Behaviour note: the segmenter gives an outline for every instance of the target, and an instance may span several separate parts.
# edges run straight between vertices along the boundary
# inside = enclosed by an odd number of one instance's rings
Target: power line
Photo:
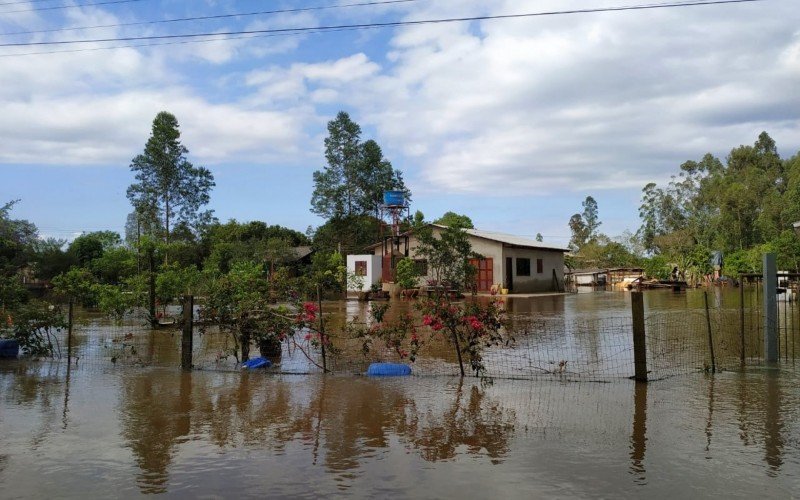
[[[627,11],[699,6],[762,2],[767,0],[699,0],[695,1],[656,4],[610,7],[529,13],[478,16],[451,18],[373,23],[313,27],[283,28],[256,30],[245,30],[211,33],[197,33],[106,38],[56,41],[24,42],[2,43],[0,47],[48,46],[58,45],[68,45],[92,43],[125,42],[155,40],[162,40],[243,35],[272,34],[300,34],[308,32],[321,32],[351,30],[448,23],[506,19],[516,19],[548,16]],[[107,47],[107,49],[121,47]],[[205,41],[216,41],[213,39]]]
[[[416,2],[420,0],[385,0],[383,1],[375,1],[337,5],[319,6],[285,9],[226,14],[222,14],[180,18],[123,23],[76,27],[71,27],[42,30],[22,31],[16,32],[0,33],[0,36],[4,36],[45,33],[96,29],[147,25],[212,20],[275,14],[304,12],[345,8],[368,6],[374,6],[405,3]]]
[[[49,51],[30,52],[10,54],[0,54],[0,58],[39,55],[103,51],[125,48],[134,48],[160,46],[175,45],[182,45],[200,43],[206,43],[218,41],[229,41],[245,39],[267,38],[283,36],[289,36],[298,35],[298,33],[272,33],[270,34],[231,36],[223,38],[208,38],[188,40],[183,40],[153,43],[130,44],[110,46]],[[328,29],[326,30],[321,30],[320,33],[328,33],[348,31],[353,30],[342,29],[338,30],[334,29]],[[308,31],[301,34],[315,34],[315,31]],[[363,29],[378,29],[376,28],[360,28]]]
[[[11,11],[0,12],[0,14],[7,14],[31,12],[58,10],[91,6],[98,6],[128,3],[144,1],[145,0],[109,0],[105,1],[73,5],[66,5],[45,7],[41,7]],[[9,4],[2,4],[5,5],[12,5],[13,3]],[[22,3],[21,1],[16,3]]]

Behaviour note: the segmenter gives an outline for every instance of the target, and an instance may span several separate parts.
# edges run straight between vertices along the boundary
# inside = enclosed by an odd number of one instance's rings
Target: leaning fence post
[[[646,337],[644,314],[643,292],[639,291],[631,292],[632,319],[634,359],[634,365],[635,373],[634,378],[636,381],[647,382]]]
[[[712,373],[716,373],[716,368],[714,348],[710,316],[708,301],[708,295],[707,291],[704,291],[705,313],[706,317],[708,341],[711,360],[711,369]]]
[[[184,297],[183,310],[183,319],[182,340],[181,344],[182,348],[181,357],[181,367],[185,370],[190,370],[192,366],[193,334],[193,295],[188,295]]]
[[[777,296],[777,278],[776,257],[774,253],[765,253],[763,256],[763,279],[764,295],[763,299],[764,311],[764,345],[765,361],[769,363],[777,362],[779,353],[778,348]]]

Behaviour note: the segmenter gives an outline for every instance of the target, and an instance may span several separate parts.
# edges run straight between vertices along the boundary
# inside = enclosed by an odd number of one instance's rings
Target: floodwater
[[[791,498],[800,486],[800,371],[787,361],[774,368],[758,367],[713,375],[695,372],[642,385],[623,378],[609,383],[567,382],[560,378],[482,382],[474,378],[424,377],[377,379],[348,375],[289,375],[206,371],[182,372],[176,368],[178,335],[155,331],[149,356],[168,366],[143,367],[81,362],[77,368],[61,362],[0,361],[0,498],[134,496],[159,493],[177,497],[304,497],[333,496],[442,498],[447,497],[551,498],[606,497],[689,498],[719,496]],[[581,319],[614,318],[630,312],[627,293],[595,293],[507,300],[513,314]],[[648,311],[679,311],[704,307],[702,293],[649,292],[645,294]],[[363,304],[330,302],[323,308],[333,316],[348,317],[363,313]],[[80,339],[84,354],[105,347],[91,338],[103,329],[96,317]],[[722,307],[736,307],[739,295],[734,291],[711,296]]]

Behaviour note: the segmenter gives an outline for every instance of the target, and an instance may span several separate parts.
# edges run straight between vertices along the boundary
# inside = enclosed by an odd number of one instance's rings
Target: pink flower
[[[304,336],[305,340],[310,340],[312,338],[312,334],[310,333],[309,333]]]

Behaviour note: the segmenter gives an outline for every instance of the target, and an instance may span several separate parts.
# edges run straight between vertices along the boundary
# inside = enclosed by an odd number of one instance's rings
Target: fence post
[[[634,290],[631,294],[632,318],[633,335],[634,363],[635,372],[634,379],[640,382],[647,382],[646,340],[644,313],[643,292]]]
[[[740,323],[740,361],[743,366],[745,363],[745,334],[744,289],[744,276],[740,274],[739,287],[739,297],[740,315],[739,319]]]
[[[73,336],[74,300],[70,297],[68,305],[68,324],[67,347],[67,352],[68,364],[72,363],[71,362],[71,356]]]
[[[318,305],[319,321],[321,352],[323,367],[323,374],[328,372],[327,366],[326,353],[326,343],[327,339],[325,334],[323,317],[322,308],[321,289],[319,285],[317,287],[317,301]]]
[[[712,330],[711,325],[709,308],[708,301],[708,295],[707,291],[704,291],[705,312],[707,325],[707,329],[709,349],[711,358],[711,369],[712,373],[716,373],[716,368],[714,348]]]
[[[763,299],[764,311],[764,345],[765,361],[769,363],[773,363],[778,361],[778,334],[777,311],[777,278],[776,257],[774,253],[765,253],[763,256],[763,287],[764,295]]]
[[[184,297],[183,310],[183,319],[182,340],[181,345],[182,349],[181,356],[181,367],[185,370],[191,370],[192,366],[193,334],[193,295],[188,295]]]

